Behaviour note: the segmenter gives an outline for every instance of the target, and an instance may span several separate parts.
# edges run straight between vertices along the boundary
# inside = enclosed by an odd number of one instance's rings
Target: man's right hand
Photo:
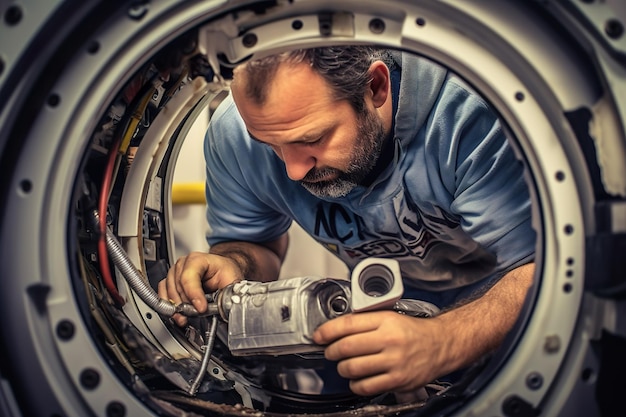
[[[158,283],[158,293],[161,298],[168,299],[177,305],[183,302],[190,303],[202,314],[207,310],[207,302],[204,293],[215,291],[244,278],[239,265],[232,259],[221,255],[199,252],[193,252],[178,259],[168,272],[167,277]],[[176,314],[172,319],[180,326],[184,326],[187,322],[186,317]]]

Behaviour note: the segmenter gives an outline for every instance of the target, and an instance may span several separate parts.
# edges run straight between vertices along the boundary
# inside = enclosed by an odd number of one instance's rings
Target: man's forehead
[[[238,81],[232,84],[233,96],[236,102],[246,101],[246,105],[254,103],[258,107],[266,108],[270,106],[275,108],[275,111],[296,111],[302,107],[309,106],[313,107],[327,105],[335,99],[331,89],[325,79],[305,63],[283,63],[273,75],[269,84],[263,86],[265,90],[265,96],[262,103],[255,103],[255,97],[251,97],[249,83],[255,83],[251,79],[252,75],[248,74],[239,77]]]
[[[288,82],[295,77],[302,77],[310,79],[317,79],[322,83],[326,84],[325,79],[306,61],[300,61],[296,62],[288,61],[278,63],[269,73],[259,77],[255,68],[248,68],[246,64],[238,67],[234,70],[233,77],[233,84],[241,86],[243,85],[248,86],[255,83],[263,83],[268,88],[277,83]]]

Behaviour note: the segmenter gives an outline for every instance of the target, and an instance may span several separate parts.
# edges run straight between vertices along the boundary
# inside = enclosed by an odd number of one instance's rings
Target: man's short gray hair
[[[268,90],[277,72],[278,66],[284,63],[296,64],[306,62],[323,77],[332,89],[337,100],[348,100],[359,115],[364,111],[364,97],[372,77],[368,70],[373,62],[381,60],[392,70],[393,60],[386,49],[370,46],[332,46],[307,49],[299,49],[281,53],[250,61],[242,65],[239,69],[245,73],[245,90],[247,95],[259,104],[263,104],[267,99]]]

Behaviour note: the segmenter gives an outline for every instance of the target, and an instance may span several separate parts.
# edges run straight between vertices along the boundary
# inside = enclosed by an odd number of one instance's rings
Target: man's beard
[[[348,168],[344,171],[334,168],[312,168],[300,182],[301,185],[314,195],[321,198],[337,198],[344,197],[362,182],[374,168],[380,156],[382,147],[386,137],[384,126],[375,113],[366,110],[358,116],[356,143],[351,155]],[[335,179],[318,181],[316,180],[336,175]]]
[[[312,168],[299,183],[313,195],[322,198],[337,198],[345,196],[363,181],[374,168],[380,156],[381,150],[386,137],[385,128],[376,113],[365,110],[357,119],[357,137],[348,168],[344,171],[334,168]],[[329,176],[337,176],[333,179],[325,181],[316,181]]]

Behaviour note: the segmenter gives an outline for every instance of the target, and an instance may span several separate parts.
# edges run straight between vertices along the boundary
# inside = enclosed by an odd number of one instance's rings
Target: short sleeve
[[[204,153],[206,164],[206,180],[207,220],[209,225],[208,244],[212,245],[222,241],[239,240],[258,242],[273,240],[286,231],[291,223],[291,219],[270,205],[272,190],[268,188],[267,182],[261,181],[260,177],[270,175],[268,164],[267,151],[263,146],[251,140],[232,100],[229,95],[220,105],[214,114],[209,124],[204,143]]]
[[[518,160],[495,112],[478,96],[457,80],[449,83],[444,100],[449,104],[447,111],[434,117],[439,128],[446,131],[442,137],[450,138],[450,142],[431,144],[445,149],[438,149],[440,173],[442,180],[452,199],[450,211],[459,218],[462,229],[482,246],[497,256],[496,274],[500,276],[520,265],[533,260],[536,244],[536,234],[532,227],[531,204],[529,189],[524,177],[524,168],[522,162]]]

